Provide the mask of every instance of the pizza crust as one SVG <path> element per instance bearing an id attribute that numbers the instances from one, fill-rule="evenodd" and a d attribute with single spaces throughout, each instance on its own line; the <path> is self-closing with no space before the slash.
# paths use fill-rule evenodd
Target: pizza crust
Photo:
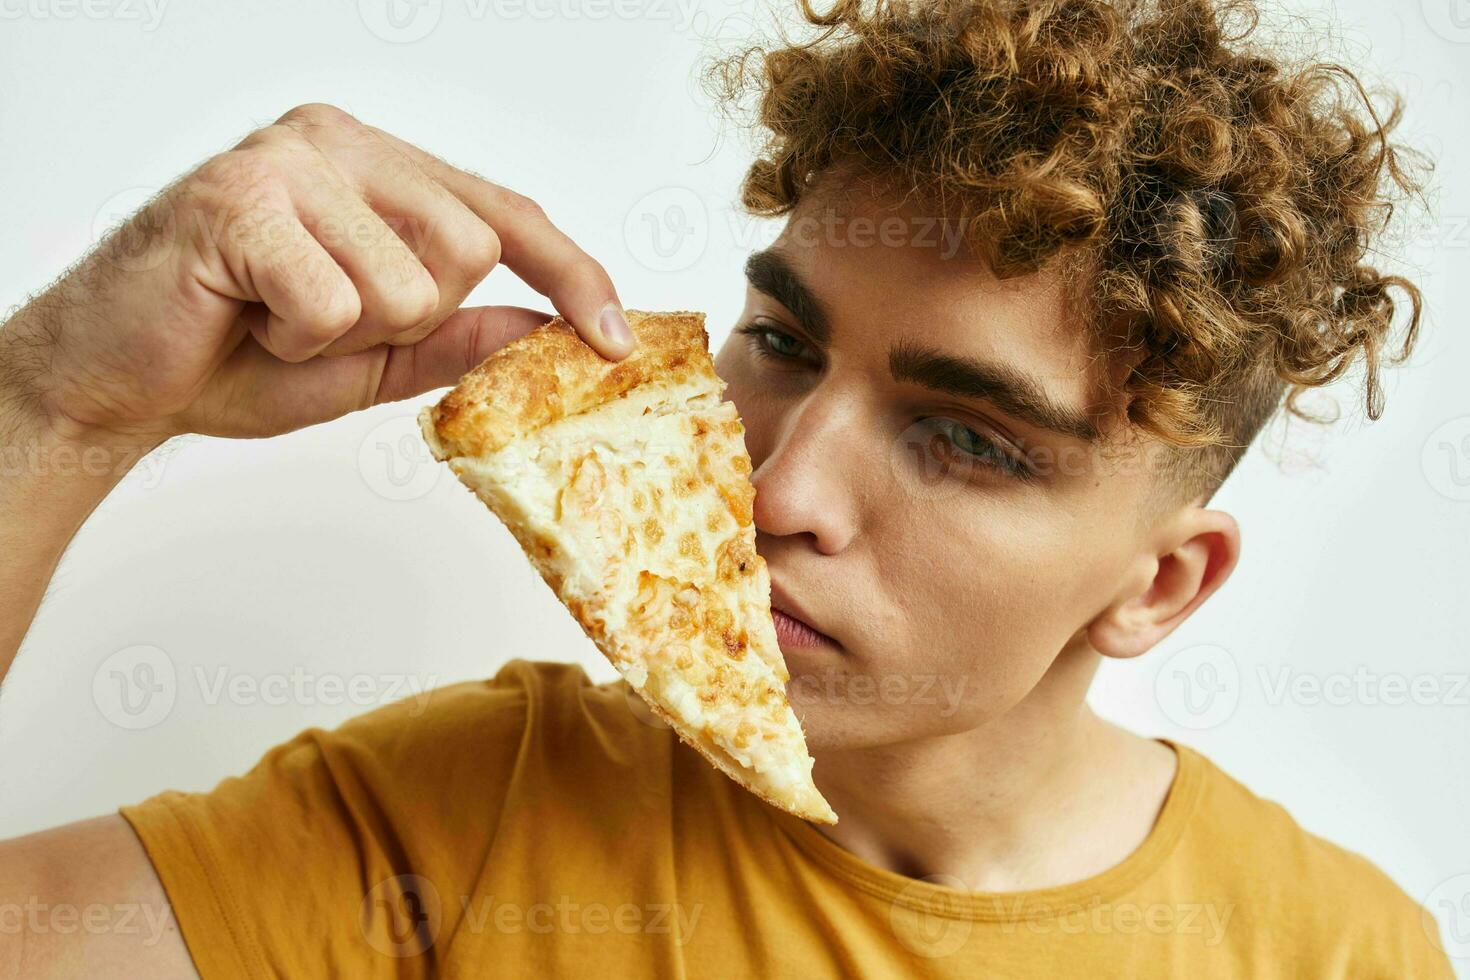
<path id="1" fill-rule="evenodd" d="M 702 314 L 687 312 L 653 314 L 627 310 L 628 321 L 639 342 L 636 350 L 618 363 L 604 359 L 578 337 L 572 327 L 559 317 L 511 343 L 471 371 L 430 412 L 431 425 L 424 431 L 460 455 L 480 455 L 496 451 L 528 433 L 557 420 L 609 402 L 636 387 L 655 381 L 671 384 L 702 382 L 723 389 L 708 354 Z"/>

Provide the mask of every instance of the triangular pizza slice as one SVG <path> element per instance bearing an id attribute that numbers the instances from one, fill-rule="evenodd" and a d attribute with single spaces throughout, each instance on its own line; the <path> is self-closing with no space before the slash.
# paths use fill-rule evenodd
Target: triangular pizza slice
<path id="1" fill-rule="evenodd" d="M 736 407 L 721 399 L 725 385 L 715 372 L 701 313 L 627 313 L 639 345 L 621 363 L 603 360 L 560 317 L 504 347 L 462 378 L 458 386 L 420 417 L 429 448 L 503 520 L 539 572 L 603 653 L 660 718 L 719 769 L 768 802 L 809 820 L 835 824 L 837 817 L 811 780 L 812 761 L 784 688 L 789 676 L 778 645 L 770 610 L 770 580 L 764 561 L 755 551 L 751 467 Z"/>

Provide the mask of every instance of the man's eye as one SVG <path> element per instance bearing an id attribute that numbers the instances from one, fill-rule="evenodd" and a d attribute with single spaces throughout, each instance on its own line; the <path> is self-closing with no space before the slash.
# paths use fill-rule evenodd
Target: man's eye
<path id="1" fill-rule="evenodd" d="M 953 419 L 943 418 L 928 418 L 923 423 L 932 432 L 928 451 L 944 464 L 945 471 L 963 475 L 977 462 L 981 465 L 990 466 L 1017 477 L 1028 479 L 1034 474 L 1016 454 L 1009 452 L 993 440 Z"/>
<path id="2" fill-rule="evenodd" d="M 758 323 L 741 326 L 738 331 L 747 337 L 754 351 L 760 356 L 789 360 L 800 359 L 809 353 L 806 344 L 787 333 Z"/>
<path id="3" fill-rule="evenodd" d="M 763 335 L 763 340 L 767 347 L 780 356 L 795 357 L 800 355 L 804 349 L 804 344 L 787 334 L 774 330 L 766 330 Z"/>

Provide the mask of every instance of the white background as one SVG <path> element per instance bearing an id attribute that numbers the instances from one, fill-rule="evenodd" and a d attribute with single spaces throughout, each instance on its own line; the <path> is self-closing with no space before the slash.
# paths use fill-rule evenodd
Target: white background
<path id="1" fill-rule="evenodd" d="M 736 130 L 723 137 L 697 79 L 714 35 L 741 36 L 751 13 L 708 0 L 419 0 L 394 27 L 381 0 L 333 4 L 189 2 L 149 8 L 140 0 L 0 0 L 0 307 L 20 303 L 84 251 L 98 232 L 172 178 L 298 103 L 324 100 L 538 199 L 558 222 L 609 267 L 629 307 L 706 309 L 717 345 L 740 308 L 742 257 L 775 232 L 732 211 L 748 145 Z M 328 725 L 417 688 L 488 675 L 510 657 L 577 660 L 602 679 L 609 670 L 491 516 L 420 450 L 404 403 L 266 442 L 183 441 L 169 446 L 110 497 L 74 543 L 0 700 L 0 837 L 107 811 L 165 788 L 206 789 L 305 726 Z M 1245 558 L 1230 585 L 1161 648 L 1141 661 L 1105 669 L 1093 696 L 1099 711 L 1138 730 L 1192 743 L 1262 795 L 1282 801 L 1306 827 L 1369 857 L 1454 930 L 1469 953 L 1470 895 L 1470 691 L 1464 687 L 1470 631 L 1470 335 L 1462 312 L 1470 307 L 1470 5 L 1464 0 L 1350 1 L 1315 9 L 1300 30 L 1333 29 L 1339 52 L 1408 95 L 1406 134 L 1438 156 L 1437 217 L 1419 231 L 1400 262 L 1426 286 L 1431 314 L 1415 365 L 1390 377 L 1388 414 L 1379 423 L 1295 434 L 1274 454 L 1256 450 L 1218 499 L 1244 526 Z M 113 674 L 148 679 L 162 690 L 142 715 L 125 713 Z M 498 271 L 472 298 L 542 305 L 525 288 Z"/>

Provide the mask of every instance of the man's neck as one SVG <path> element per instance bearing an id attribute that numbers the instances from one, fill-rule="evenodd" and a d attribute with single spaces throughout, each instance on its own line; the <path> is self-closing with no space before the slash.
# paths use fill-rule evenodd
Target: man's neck
<path id="1" fill-rule="evenodd" d="M 1146 840 L 1171 786 L 1178 763 L 1171 748 L 1101 721 L 1079 697 L 1061 705 L 1030 698 L 995 722 L 970 732 L 874 748 L 822 752 L 818 765 L 821 789 L 842 817 L 838 826 L 820 830 L 835 843 L 872 864 L 913 878 L 928 878 L 974 891 L 1015 892 L 1059 886 L 1083 880 L 1120 863 Z"/>

